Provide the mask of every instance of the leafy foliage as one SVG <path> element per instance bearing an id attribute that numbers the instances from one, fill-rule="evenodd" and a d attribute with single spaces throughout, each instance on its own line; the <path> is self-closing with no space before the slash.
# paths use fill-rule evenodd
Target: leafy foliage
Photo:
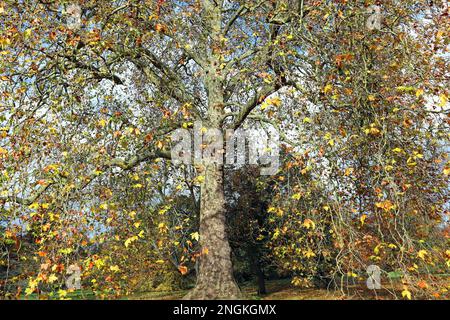
<path id="1" fill-rule="evenodd" d="M 140 290 L 169 291 L 190 286 L 197 277 L 197 288 L 211 288 L 207 298 L 235 297 L 238 290 L 233 281 L 227 238 L 231 243 L 236 270 L 240 277 L 290 276 L 295 285 L 343 287 L 344 279 L 365 282 L 367 266 L 377 264 L 383 271 L 383 282 L 389 272 L 400 276 L 400 287 L 392 292 L 405 300 L 417 297 L 448 298 L 448 275 L 450 264 L 448 210 L 449 74 L 449 12 L 443 1 L 383 1 L 382 30 L 367 30 L 367 8 L 376 1 L 213 1 L 207 0 L 161 1 L 75 1 L 82 11 L 78 25 L 68 24 L 67 1 L 5 1 L 0 4 L 0 292 L 7 297 L 71 298 L 71 290 L 66 284 L 71 266 L 80 267 L 82 286 L 98 298 L 118 297 Z M 171 161 L 171 133 L 178 128 L 191 129 L 199 119 L 207 126 L 219 130 L 247 128 L 278 130 L 282 141 L 281 166 L 276 176 L 258 177 L 252 168 L 202 164 L 175 166 Z"/>

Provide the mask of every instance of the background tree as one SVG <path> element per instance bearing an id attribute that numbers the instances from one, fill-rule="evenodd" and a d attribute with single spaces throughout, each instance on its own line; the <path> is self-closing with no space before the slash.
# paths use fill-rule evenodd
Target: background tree
<path id="1" fill-rule="evenodd" d="M 228 218 L 228 229 L 234 260 L 234 270 L 243 279 L 256 278 L 257 290 L 257 295 L 263 295 L 267 294 L 266 283 L 266 278 L 270 273 L 274 274 L 274 269 L 270 264 L 269 253 L 267 249 L 267 236 L 268 232 L 267 227 L 267 212 L 268 206 L 271 196 L 271 189 L 267 177 L 263 177 L 259 176 L 261 168 L 246 166 L 238 170 L 230 172 L 227 176 L 225 189 L 226 193 Z"/>

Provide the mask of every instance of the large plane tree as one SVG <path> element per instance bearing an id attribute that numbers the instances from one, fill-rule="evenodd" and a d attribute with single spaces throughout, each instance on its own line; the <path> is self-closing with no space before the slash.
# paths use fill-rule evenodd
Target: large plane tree
<path id="1" fill-rule="evenodd" d="M 154 176 L 171 165 L 171 134 L 179 128 L 191 129 L 198 120 L 202 122 L 201 132 L 207 136 L 207 131 L 237 129 L 251 121 L 279 130 L 284 143 L 292 142 L 285 126 L 297 130 L 311 121 L 307 113 L 311 106 L 334 108 L 333 103 L 323 99 L 333 94 L 345 95 L 331 84 L 344 72 L 346 78 L 352 79 L 351 69 L 342 67 L 356 58 L 350 53 L 339 52 L 339 28 L 352 18 L 363 23 L 353 26 L 359 37 L 373 37 L 378 31 L 366 27 L 368 1 L 354 4 L 343 1 L 302 1 L 153 0 L 81 1 L 76 2 L 27 0 L 3 2 L 0 15 L 0 38 L 1 52 L 0 73 L 2 141 L 0 152 L 2 171 L 2 199 L 6 209 L 18 218 L 25 214 L 29 226 L 39 220 L 41 232 L 46 232 L 47 218 L 38 219 L 40 214 L 60 214 L 71 223 L 86 223 L 86 219 L 68 213 L 81 212 L 114 193 L 114 186 L 106 187 L 113 177 L 135 173 L 139 176 L 129 184 L 128 192 L 136 192 L 142 188 L 141 175 Z M 242 295 L 234 279 L 226 228 L 226 210 L 224 192 L 224 163 L 204 162 L 195 164 L 196 176 L 193 183 L 199 187 L 200 207 L 199 237 L 201 252 L 196 286 L 187 298 L 237 298 Z M 405 19 L 429 7 L 424 2 L 389 2 L 388 28 L 379 33 L 399 33 Z M 67 224 L 67 231 L 37 238 L 40 245 L 79 233 Z M 120 209 L 120 201 L 114 205 L 99 204 L 99 212 Z M 330 63 L 338 63 L 335 78 L 322 79 L 332 67 Z M 94 223 L 85 231 L 93 234 L 102 227 Z M 353 46 L 366 45 L 364 39 L 355 37 Z M 326 35 L 331 43 L 324 43 L 321 35 Z M 171 185 L 177 179 L 174 167 Z M 332 145 L 334 140 L 328 136 L 326 143 Z M 38 255 L 42 258 L 48 253 L 41 250 Z M 127 246 L 139 237 L 130 237 Z M 360 102 L 348 100 L 356 106 Z"/>

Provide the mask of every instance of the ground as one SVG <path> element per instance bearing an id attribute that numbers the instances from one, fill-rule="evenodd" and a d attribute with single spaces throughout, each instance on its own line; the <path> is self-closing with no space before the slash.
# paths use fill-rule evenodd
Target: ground
<path id="1" fill-rule="evenodd" d="M 385 290 L 376 292 L 366 289 L 361 285 L 350 287 L 347 292 L 343 292 L 335 290 L 296 287 L 291 284 L 289 280 L 274 280 L 266 282 L 268 294 L 263 296 L 256 295 L 256 286 L 251 283 L 246 283 L 240 286 L 244 295 L 244 299 L 255 300 L 332 300 L 365 299 L 388 299 L 393 297 L 390 293 Z M 128 297 L 128 299 L 147 300 L 174 300 L 181 299 L 189 291 L 178 291 L 176 292 L 148 292 L 135 294 Z"/>
<path id="2" fill-rule="evenodd" d="M 384 289 L 380 290 L 369 290 L 363 281 L 355 285 L 350 285 L 343 291 L 339 290 L 298 287 L 292 285 L 289 279 L 271 280 L 266 282 L 267 294 L 259 297 L 256 293 L 257 288 L 255 283 L 250 282 L 239 284 L 243 293 L 243 299 L 250 300 L 362 300 L 377 300 L 402 299 L 402 285 L 400 279 L 392 279 L 391 285 L 385 285 Z M 124 300 L 178 300 L 183 298 L 188 293 L 188 289 L 178 291 L 168 291 L 140 292 L 118 298 Z M 79 290 L 74 292 L 68 292 L 65 298 L 77 300 L 90 299 L 96 299 L 95 295 L 91 291 L 83 290 Z M 20 299 L 32 300 L 53 298 L 42 295 L 33 294 L 28 296 L 21 296 Z M 446 300 L 449 298 L 447 289 L 445 294 L 440 294 L 433 299 Z M 447 277 L 442 284 L 442 289 L 450 287 Z M 429 299 L 429 296 L 420 296 L 416 294 L 413 299 Z"/>

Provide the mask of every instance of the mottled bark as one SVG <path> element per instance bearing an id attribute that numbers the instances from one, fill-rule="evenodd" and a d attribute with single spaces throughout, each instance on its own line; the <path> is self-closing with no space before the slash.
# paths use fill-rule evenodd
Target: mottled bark
<path id="1" fill-rule="evenodd" d="M 186 299 L 239 299 L 241 294 L 240 290 L 234 279 L 231 258 L 231 251 L 226 231 L 226 226 L 225 203 L 223 185 L 223 166 L 219 164 L 213 164 L 205 167 L 203 174 L 206 178 L 202 185 L 201 196 L 200 231 L 201 236 L 200 241 L 203 253 L 200 259 L 199 272 L 196 286 L 186 297 Z"/>

